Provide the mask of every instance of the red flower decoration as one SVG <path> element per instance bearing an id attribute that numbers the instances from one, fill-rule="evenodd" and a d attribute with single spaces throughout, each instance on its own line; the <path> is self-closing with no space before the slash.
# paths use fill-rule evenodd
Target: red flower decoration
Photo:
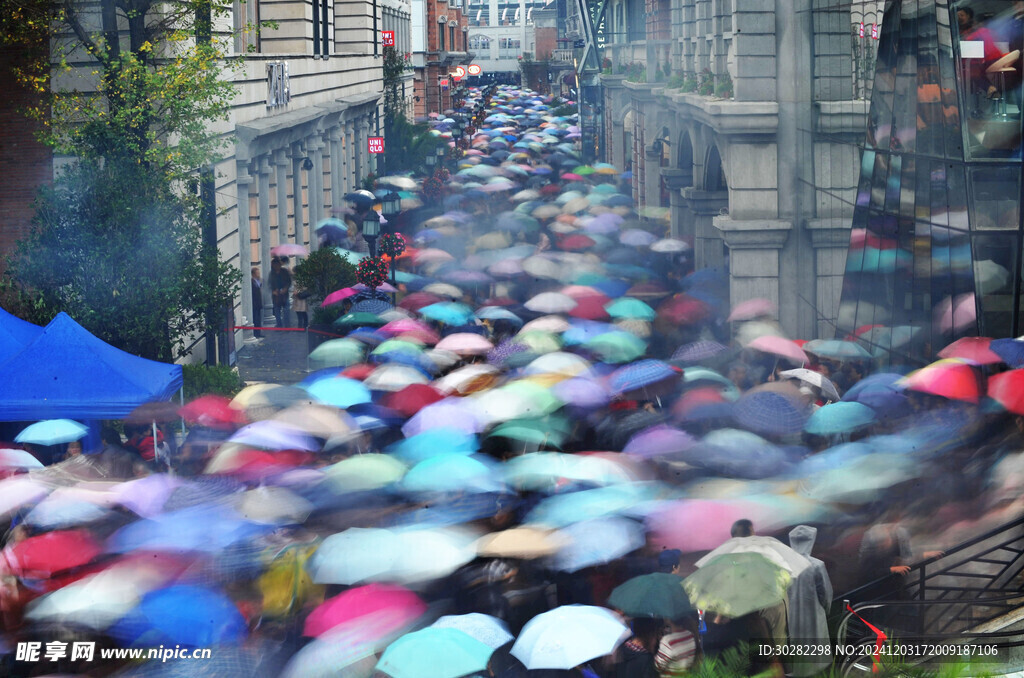
<path id="1" fill-rule="evenodd" d="M 393 259 L 399 257 L 406 249 L 406 241 L 404 237 L 401 233 L 386 233 L 380 237 L 379 245 L 382 252 Z"/>
<path id="2" fill-rule="evenodd" d="M 366 257 L 357 265 L 356 272 L 359 282 L 373 289 L 379 287 L 386 281 L 388 274 L 388 264 L 380 257 Z"/>

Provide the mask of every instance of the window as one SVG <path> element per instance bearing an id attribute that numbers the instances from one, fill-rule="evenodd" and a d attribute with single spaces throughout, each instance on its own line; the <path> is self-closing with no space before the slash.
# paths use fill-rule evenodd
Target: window
<path id="1" fill-rule="evenodd" d="M 438 21 L 439 51 L 446 51 L 446 33 L 445 26 L 447 19 L 443 16 L 439 17 Z"/>
<path id="2" fill-rule="evenodd" d="M 250 52 L 258 52 L 260 48 L 260 34 L 259 27 L 260 19 L 259 0 L 236 0 L 234 10 L 235 52 L 240 54 Z"/>
<path id="3" fill-rule="evenodd" d="M 449 43 L 451 51 L 458 51 L 457 43 L 455 37 L 455 29 L 453 25 L 454 22 L 450 22 L 448 27 L 449 35 Z"/>
<path id="4" fill-rule="evenodd" d="M 481 35 L 475 35 L 468 38 L 468 46 L 470 50 L 475 51 L 487 52 L 490 48 L 490 40 L 487 36 Z"/>
<path id="5" fill-rule="evenodd" d="M 330 33 L 330 17 L 332 13 L 329 6 L 330 0 L 313 0 L 312 5 L 313 43 L 313 55 L 325 57 L 329 55 L 331 50 L 329 49 L 330 41 L 329 37 Z"/>

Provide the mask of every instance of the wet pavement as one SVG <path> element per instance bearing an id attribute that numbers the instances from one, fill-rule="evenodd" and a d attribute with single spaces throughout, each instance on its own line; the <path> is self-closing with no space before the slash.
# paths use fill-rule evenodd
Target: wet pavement
<path id="1" fill-rule="evenodd" d="M 245 343 L 238 351 L 237 365 L 241 378 L 248 383 L 265 382 L 284 384 L 292 384 L 300 381 L 306 377 L 309 371 L 307 367 L 308 346 L 306 333 L 292 328 L 291 330 L 263 331 L 263 335 L 259 340 Z"/>

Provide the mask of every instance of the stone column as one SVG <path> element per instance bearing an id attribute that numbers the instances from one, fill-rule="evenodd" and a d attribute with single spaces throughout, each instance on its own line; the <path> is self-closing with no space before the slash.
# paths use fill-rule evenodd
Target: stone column
<path id="1" fill-rule="evenodd" d="M 242 309 L 242 315 L 250 321 L 246 325 L 260 326 L 262 319 L 251 317 L 253 310 L 253 303 L 250 279 L 252 266 L 251 257 L 251 234 L 249 188 L 253 178 L 249 173 L 249 162 L 240 160 L 236 164 L 236 191 L 238 210 L 239 260 L 243 283 L 241 287 Z M 252 330 L 243 330 L 243 341 L 250 341 L 254 339 Z"/>
<path id="2" fill-rule="evenodd" d="M 356 180 L 356 187 L 358 188 L 364 178 L 369 171 L 369 164 L 366 160 L 366 148 L 369 126 L 366 116 L 361 116 L 356 123 L 357 130 L 354 147 Z"/>
<path id="3" fill-rule="evenodd" d="M 323 162 L 322 151 L 323 143 L 318 134 L 307 139 L 307 151 L 314 167 L 308 173 L 309 212 L 310 236 L 310 248 L 314 247 L 316 239 L 312 234 L 322 217 L 324 200 L 323 195 Z"/>
<path id="4" fill-rule="evenodd" d="M 734 220 L 727 215 L 713 217 L 714 227 L 721 232 L 729 249 L 730 259 L 730 306 L 755 298 L 767 298 L 782 310 L 783 305 L 780 301 L 780 283 L 779 276 L 780 252 L 786 243 L 792 229 L 792 222 L 777 220 Z M 785 306 L 802 301 L 785 299 Z"/>
<path id="5" fill-rule="evenodd" d="M 813 302 L 820 314 L 817 320 L 817 338 L 833 338 L 838 314 L 846 262 L 850 241 L 852 220 L 848 217 L 834 217 L 823 219 L 812 219 L 807 221 L 806 228 L 810 234 L 815 257 L 814 261 L 816 282 L 815 298 L 808 300 Z"/>
<path id="6" fill-rule="evenodd" d="M 289 155 L 292 169 L 292 196 L 294 227 L 294 236 L 296 244 L 305 244 L 305 234 L 303 210 L 302 185 L 302 165 L 305 157 L 305 153 L 300 144 L 292 144 Z"/>
<path id="7" fill-rule="evenodd" d="M 354 122 L 350 120 L 345 122 L 346 171 L 347 184 L 346 191 L 351 192 L 358 189 L 356 143 L 357 145 L 356 131 L 356 127 Z"/>
<path id="8" fill-rule="evenodd" d="M 649 207 L 656 207 L 660 206 L 661 170 L 661 152 L 648 147 L 644 149 L 645 157 L 644 165 L 645 169 L 644 198 L 644 204 Z"/>
<path id="9" fill-rule="evenodd" d="M 258 202 L 259 214 L 261 266 L 264 283 L 263 288 L 264 310 L 264 325 L 270 327 L 276 327 L 276 321 L 273 315 L 273 304 L 270 292 L 269 279 L 271 267 L 271 228 L 269 203 L 270 177 L 271 169 L 268 155 L 258 157 Z"/>
<path id="10" fill-rule="evenodd" d="M 683 228 L 683 211 L 686 205 L 681 192 L 683 189 L 691 187 L 693 182 L 692 167 L 687 169 L 667 168 L 662 168 L 661 173 L 669 191 L 671 215 L 671 237 L 685 239 L 692 247 L 694 243 L 694 233 L 690 232 L 684 235 Z"/>
<path id="11" fill-rule="evenodd" d="M 330 147 L 330 167 L 331 197 L 332 215 L 334 207 L 340 207 L 343 203 L 343 197 L 345 193 L 342 186 L 344 174 L 344 165 L 342 157 L 341 127 L 334 127 L 328 132 L 328 136 Z"/>
<path id="12" fill-rule="evenodd" d="M 710 192 L 690 187 L 682 189 L 682 195 L 685 205 L 681 220 L 681 229 L 684 239 L 692 232 L 694 240 L 695 269 L 717 267 L 724 264 L 724 253 L 721 233 L 715 227 L 712 220 L 721 213 L 722 209 L 728 207 L 728 191 Z"/>
<path id="13" fill-rule="evenodd" d="M 288 194 L 287 181 L 288 167 L 290 163 L 286 149 L 282 148 L 274 151 L 274 163 L 276 170 L 276 178 L 275 182 L 277 195 L 277 220 L 279 232 L 279 242 L 286 242 L 289 231 L 288 226 Z M 298 241 L 296 232 L 294 241 Z"/>

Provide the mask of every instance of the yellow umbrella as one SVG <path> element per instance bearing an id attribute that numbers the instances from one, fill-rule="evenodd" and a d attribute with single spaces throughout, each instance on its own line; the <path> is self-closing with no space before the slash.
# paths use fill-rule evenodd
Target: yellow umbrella
<path id="1" fill-rule="evenodd" d="M 556 531 L 537 527 L 522 526 L 486 535 L 477 541 L 477 554 L 484 557 L 504 557 L 530 559 L 548 556 L 556 552 L 565 545 L 565 538 L 560 536 Z"/>

